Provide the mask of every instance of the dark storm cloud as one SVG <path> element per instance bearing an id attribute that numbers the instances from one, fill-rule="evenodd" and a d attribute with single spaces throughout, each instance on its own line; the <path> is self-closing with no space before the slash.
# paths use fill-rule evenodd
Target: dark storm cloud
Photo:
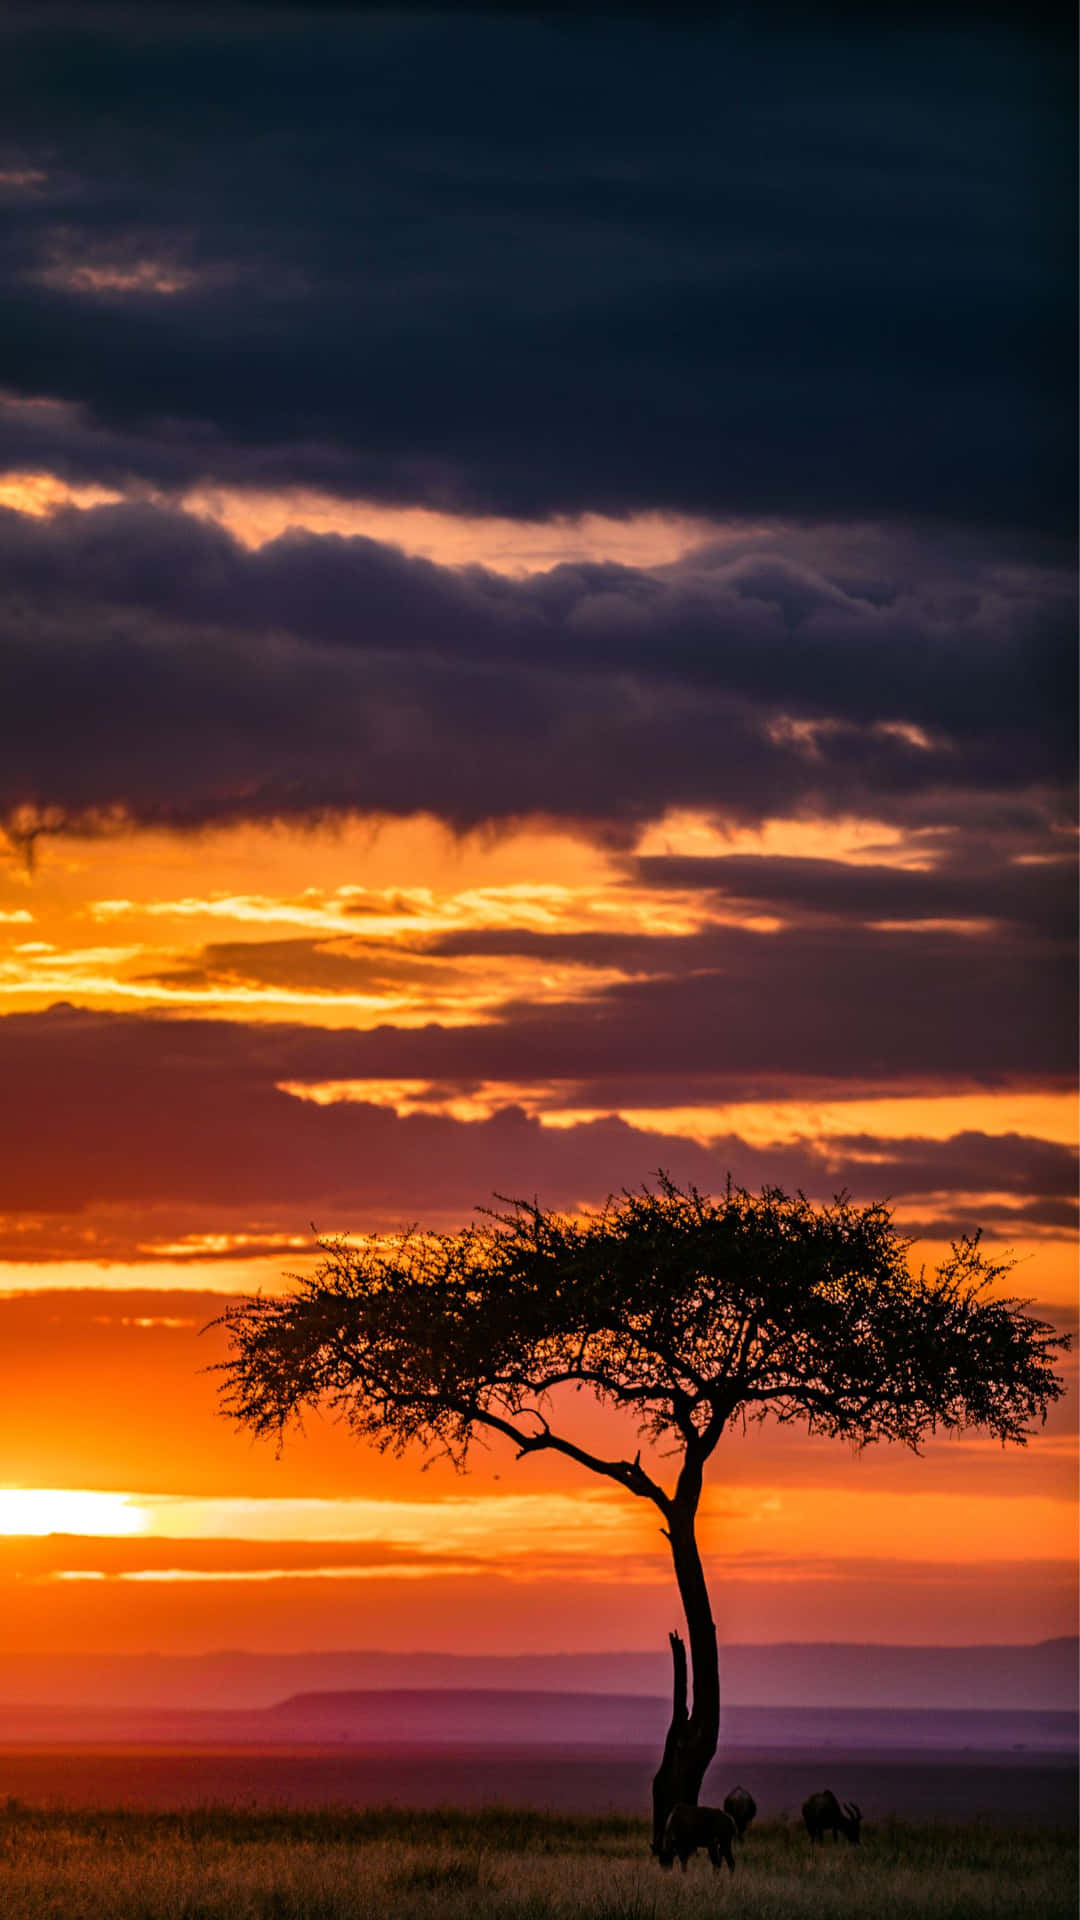
<path id="1" fill-rule="evenodd" d="M 699 10 L 676 29 L 648 20 L 233 9 L 8 10 L 2 26 L 7 227 L 0 264 L 8 389 L 69 404 L 71 419 L 41 409 L 19 416 L 9 458 L 83 477 L 316 484 L 334 491 L 515 514 L 662 506 L 713 513 L 913 515 L 1036 526 L 1070 524 L 1071 269 L 1063 210 L 1071 197 L 1072 63 L 1047 37 L 981 15 L 978 33 L 935 20 L 725 18 Z"/>
<path id="2" fill-rule="evenodd" d="M 826 916 L 862 921 L 1010 921 L 1068 942 L 1074 936 L 1076 917 L 1076 865 L 1072 856 L 1024 863 L 1002 861 L 1000 849 L 984 843 L 981 860 L 961 841 L 961 857 L 946 857 L 939 866 L 916 868 L 779 856 L 736 855 L 698 858 L 659 856 L 639 858 L 632 863 L 635 879 L 655 888 L 700 890 L 720 903 L 737 903 L 782 914 Z"/>
<path id="3" fill-rule="evenodd" d="M 0 1022 L 0 1079 L 17 1076 L 23 1095 L 0 1111 L 0 1212 L 19 1212 L 24 1220 L 120 1207 L 140 1209 L 124 1223 L 130 1238 L 192 1218 L 241 1231 L 251 1221 L 302 1232 L 314 1213 L 323 1226 L 384 1224 L 481 1203 L 491 1192 L 541 1194 L 549 1204 L 596 1200 L 663 1164 L 679 1178 L 716 1188 L 730 1173 L 751 1187 L 772 1180 L 822 1196 L 846 1187 L 859 1196 L 938 1197 L 951 1191 L 1015 1196 L 1025 1225 L 1060 1226 L 1075 1183 L 1074 1155 L 1057 1144 L 1014 1134 L 1001 1138 L 969 1132 L 948 1140 L 879 1140 L 866 1135 L 757 1148 L 731 1133 L 707 1147 L 607 1118 L 553 1131 L 510 1104 L 485 1121 L 466 1122 L 428 1113 L 402 1118 L 385 1108 L 355 1102 L 321 1106 L 280 1091 L 277 1082 L 303 1071 L 344 1073 L 364 1054 L 364 1035 L 98 1015 L 58 1009 L 46 1015 L 13 1016 Z"/>
<path id="4" fill-rule="evenodd" d="M 654 572 L 613 565 L 568 565 L 522 580 L 437 566 L 367 540 L 292 534 L 249 553 L 220 528 L 146 504 L 65 512 L 50 520 L 0 513 L 0 709 L 4 714 L 0 815 L 27 805 L 75 819 L 111 809 L 178 825 L 349 809 L 394 813 L 428 810 L 459 825 L 534 813 L 627 824 L 683 803 L 750 820 L 803 808 L 860 810 L 925 826 L 980 812 L 997 839 L 1010 820 L 1037 836 L 1073 763 L 1073 582 L 1050 565 L 1002 566 L 993 550 L 922 549 L 891 556 L 883 535 L 855 562 L 847 549 L 818 563 L 754 545 L 698 555 Z"/>
<path id="5" fill-rule="evenodd" d="M 1019 1196 L 1038 1195 L 1074 1204 L 1076 1184 L 1076 1151 L 1054 1142 L 1036 1140 L 1013 1133 L 991 1136 L 971 1129 L 953 1136 L 947 1142 L 907 1139 L 884 1141 L 868 1134 L 831 1136 L 828 1149 L 838 1162 L 864 1163 L 876 1179 L 878 1165 L 883 1169 L 886 1190 L 896 1196 L 927 1193 L 946 1188 L 967 1192 L 1004 1192 Z"/>
<path id="6" fill-rule="evenodd" d="M 862 1076 L 887 1081 L 1009 1078 L 1062 1074 L 1073 1054 L 1073 960 L 1069 947 L 951 937 L 941 932 L 861 934 L 842 928 L 784 938 L 733 929 L 717 964 L 689 975 L 619 982 L 596 1004 L 545 1008 L 543 1026 L 528 1007 L 503 1011 L 518 1044 L 535 1031 L 538 1075 L 543 1048 L 577 1059 L 579 1075 L 607 1073 L 628 1046 L 641 1066 L 660 1060 L 673 1072 L 714 1071 L 749 1078 Z"/>
<path id="7" fill-rule="evenodd" d="M 767 547 L 754 535 L 650 571 L 610 562 L 566 564 L 517 580 L 481 568 L 441 566 L 366 538 L 291 532 L 250 552 L 221 528 L 188 514 L 145 505 L 62 511 L 48 520 L 0 510 L 0 572 L 7 594 L 46 606 L 96 606 L 203 629 L 281 636 L 326 649 L 563 667 L 584 673 L 634 672 L 721 689 L 802 717 L 870 723 L 899 721 L 954 735 L 984 733 L 994 721 L 1013 732 L 1034 722 L 1047 730 L 1074 683 L 1075 590 L 1070 568 L 1007 563 L 996 543 L 918 545 L 881 536 L 863 542 L 861 574 L 848 547 L 833 556 L 826 536 L 813 559 L 788 555 L 782 528 Z M 1056 744 L 1070 737 L 1063 722 Z"/>
<path id="8" fill-rule="evenodd" d="M 968 1202 L 963 1211 L 958 1204 L 950 1211 L 915 1219 L 905 1213 L 904 1232 L 911 1238 L 953 1241 L 980 1228 L 987 1237 L 1006 1239 L 1024 1237 L 1031 1231 L 1068 1236 L 1075 1234 L 1080 1223 L 1080 1209 L 1075 1199 L 1040 1200 L 1016 1206 L 979 1199 Z"/>
<path id="9" fill-rule="evenodd" d="M 1074 967 L 1071 945 L 1002 938 L 976 939 L 939 932 L 875 932 L 842 925 L 779 936 L 733 928 L 715 939 L 710 964 L 692 971 L 620 981 L 587 1002 L 533 1008 L 524 1002 L 501 1009 L 502 1030 L 481 1028 L 470 1036 L 471 1071 L 496 1078 L 508 1073 L 541 1081 L 550 1075 L 601 1079 L 624 1071 L 653 1072 L 658 1061 L 671 1076 L 715 1073 L 744 1094 L 805 1080 L 893 1084 L 995 1083 L 1066 1075 L 1075 1052 Z"/>

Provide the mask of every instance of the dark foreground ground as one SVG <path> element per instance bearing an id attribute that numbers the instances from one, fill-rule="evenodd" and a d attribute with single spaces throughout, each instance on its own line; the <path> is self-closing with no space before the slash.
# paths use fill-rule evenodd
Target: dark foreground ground
<path id="1" fill-rule="evenodd" d="M 642 1813 L 649 1805 L 650 1780 L 657 1761 L 656 1748 L 451 1746 L 362 1748 L 344 1743 L 335 1746 L 285 1745 L 256 1749 L 30 1745 L 0 1749 L 0 1795 L 38 1807 L 178 1809 L 219 1804 L 257 1808 L 489 1806 L 494 1803 L 581 1815 Z M 808 1793 L 826 1785 L 860 1805 L 867 1820 L 970 1821 L 999 1826 L 1072 1825 L 1077 1813 L 1077 1759 L 1068 1753 L 979 1751 L 877 1751 L 827 1746 L 790 1753 L 739 1747 L 720 1755 L 701 1798 L 718 1802 L 736 1781 L 751 1788 L 763 1820 L 795 1816 Z"/>
<path id="2" fill-rule="evenodd" d="M 645 1822 L 624 1817 L 546 1814 L 526 1809 L 263 1810 L 238 1807 L 156 1813 L 130 1807 L 78 1812 L 29 1808 L 0 1802 L 0 1908 L 4 1920 L 436 1920 L 707 1920 L 726 1912 L 743 1920 L 1049 1920 L 1073 1920 L 1076 1912 L 1076 1837 L 1065 1828 L 887 1820 L 868 1826 L 863 1846 L 811 1846 L 800 1822 L 757 1821 L 738 1853 L 735 1873 L 716 1875 L 701 1857 L 691 1861 L 688 1874 L 662 1872 L 649 1855 Z"/>

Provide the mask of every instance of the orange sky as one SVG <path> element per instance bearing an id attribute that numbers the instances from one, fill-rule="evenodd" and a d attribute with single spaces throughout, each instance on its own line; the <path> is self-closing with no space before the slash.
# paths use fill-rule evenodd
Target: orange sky
<path id="1" fill-rule="evenodd" d="M 1077 1323 L 1075 628 L 1072 261 L 1062 225 L 1074 90 L 1054 34 L 1002 14 L 979 33 L 867 11 L 865 30 L 744 9 L 514 10 L 368 9 L 114 4 L 85 28 L 79 7 L 3 9 L 0 48 L 18 105 L 0 157 L 5 328 L 0 475 L 0 1612 L 9 1649 L 660 1647 L 679 1616 L 664 1544 L 649 1511 L 556 1461 L 478 1452 L 468 1475 L 367 1451 L 318 1418 L 277 1455 L 224 1422 L 215 1395 L 227 1303 L 311 1267 L 315 1236 L 456 1228 L 499 1194 L 576 1212 L 650 1180 L 888 1202 L 919 1263 L 978 1230 L 1002 1291 L 1067 1332 Z M 863 1456 L 772 1427 L 727 1436 L 714 1461 L 701 1526 L 722 1639 L 1028 1641 L 1075 1630 L 1076 1393 L 1023 1450 L 973 1437 Z"/>
<path id="2" fill-rule="evenodd" d="M 0 1278 L 0 1481 L 0 1580 L 10 1646 L 76 1648 L 344 1647 L 363 1643 L 472 1649 L 650 1644 L 676 1617 L 664 1548 L 650 1511 L 598 1487 L 566 1461 L 516 1465 L 496 1447 L 463 1480 L 442 1466 L 375 1455 L 319 1421 L 276 1456 L 220 1420 L 210 1366 L 223 1352 L 219 1333 L 200 1331 L 236 1289 L 287 1285 L 282 1268 L 310 1258 L 310 1231 L 300 1208 L 252 1219 L 225 1199 L 156 1204 L 151 1169 L 140 1198 L 10 1215 Z M 623 860 L 569 834 L 535 829 L 460 841 L 421 821 L 305 832 L 249 828 L 185 839 L 158 834 L 44 838 L 29 869 L 12 850 L 5 870 L 0 981 L 11 1011 L 40 1012 L 62 999 L 89 1008 L 352 1030 L 484 1022 L 508 995 L 542 1006 L 589 998 L 620 970 L 526 958 L 431 959 L 424 943 L 447 930 L 636 928 L 648 936 L 693 933 L 713 911 L 692 893 L 636 888 Z M 1070 1630 L 1074 1616 L 1075 1454 L 1072 1397 L 1023 1454 L 977 1440 L 932 1444 L 924 1460 L 886 1449 L 855 1458 L 844 1448 L 765 1428 L 723 1443 L 701 1525 L 725 1637 L 1023 1641 Z M 612 1110 L 645 1140 L 741 1140 L 761 1152 L 861 1138 L 869 1157 L 912 1138 L 944 1143 L 969 1131 L 1073 1142 L 1075 1106 L 1063 1086 L 807 1086 L 805 1097 L 721 1098 L 679 1086 L 605 1110 L 556 1082 L 323 1077 L 288 1085 L 289 1094 L 317 1104 L 344 1100 L 476 1126 L 514 1105 L 561 1135 Z M 870 823 L 773 822 L 760 834 L 728 834 L 687 815 L 648 830 L 647 849 L 917 863 L 920 850 Z M 1007 1235 L 1021 1263 L 1012 1283 L 1064 1325 L 1072 1315 L 1075 1245 L 1050 1229 Z M 372 1199 L 319 1225 L 360 1229 L 401 1224 L 400 1204 Z M 339 955 L 359 971 L 376 942 L 379 960 L 361 988 L 319 966 Z M 452 1223 L 485 1197 L 476 1184 L 430 1210 Z M 924 1221 L 929 1200 L 914 1194 L 897 1212 Z M 1017 1205 L 991 1187 L 962 1204 Z M 918 1257 L 939 1258 L 945 1243 L 926 1240 Z M 583 1174 L 581 1203 L 603 1198 Z"/>
<path id="3" fill-rule="evenodd" d="M 221 1286 L 278 1288 L 311 1246 L 302 1212 L 264 1224 L 262 1258 L 244 1257 L 261 1228 L 219 1201 L 155 1223 L 155 1207 L 84 1209 L 66 1221 L 76 1258 L 0 1262 L 3 1371 L 0 1440 L 4 1482 L 25 1496 L 0 1507 L 0 1579 L 11 1646 L 69 1648 L 414 1645 L 475 1649 L 649 1644 L 675 1617 L 664 1548 L 649 1511 L 599 1490 L 568 1462 L 516 1466 L 495 1448 L 464 1482 L 444 1468 L 378 1456 L 319 1424 L 276 1456 L 223 1424 L 207 1368 L 222 1351 L 219 1336 L 198 1331 L 224 1303 Z M 355 1029 L 483 1022 L 508 994 L 554 1005 L 599 991 L 618 971 L 524 959 L 425 960 L 417 941 L 449 928 L 689 933 L 710 917 L 693 894 L 635 889 L 621 861 L 570 835 L 532 830 L 460 841 L 424 821 L 323 832 L 243 829 L 183 839 L 157 834 L 45 838 L 30 870 L 12 852 L 6 871 L 0 988 L 11 1010 L 41 1011 L 62 997 L 83 1007 Z M 972 1442 L 935 1445 L 924 1461 L 885 1451 L 853 1459 L 844 1448 L 761 1431 L 720 1449 L 702 1524 L 722 1633 L 731 1638 L 1032 1639 L 1069 1630 L 1074 1616 L 1075 1460 L 1071 1402 L 1023 1455 Z M 810 1088 L 799 1098 L 639 1105 L 617 1108 L 628 1125 L 703 1142 L 733 1134 L 756 1146 L 854 1136 L 947 1139 L 968 1129 L 1072 1142 L 1075 1104 L 1064 1087 Z M 558 1085 L 495 1081 L 439 1087 L 418 1079 L 326 1079 L 288 1088 L 318 1102 L 350 1099 L 476 1123 L 514 1103 L 560 1131 L 598 1116 Z M 728 834 L 685 816 L 649 830 L 646 851 L 744 852 L 911 863 L 920 853 L 871 822 L 826 827 L 776 821 L 763 833 Z M 1074 1287 L 1074 1243 L 1046 1231 L 1011 1236 L 1021 1291 L 1068 1320 Z M 358 969 L 377 940 L 378 973 L 357 987 L 316 967 L 336 955 Z M 31 1211 L 6 1246 L 48 1256 L 47 1224 Z M 320 1226 L 397 1226 L 401 1212 L 374 1205 Z M 434 1211 L 450 1225 L 484 1197 L 482 1188 Z M 18 1538 L 47 1524 L 61 1539 Z M 202 1248 L 225 1259 L 176 1261 Z"/>

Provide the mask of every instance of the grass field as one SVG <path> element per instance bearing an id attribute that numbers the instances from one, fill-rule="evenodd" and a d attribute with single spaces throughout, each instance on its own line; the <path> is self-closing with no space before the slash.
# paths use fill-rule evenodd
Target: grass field
<path id="1" fill-rule="evenodd" d="M 649 1859 L 645 1824 L 620 1817 L 565 1817 L 498 1808 L 477 1812 L 384 1810 L 262 1811 L 222 1808 L 180 1813 L 33 1809 L 12 1801 L 0 1807 L 0 1912 L 5 1920 L 376 1920 L 578 1920 L 697 1920 L 723 1911 L 763 1920 L 968 1920 L 975 1917 L 1076 1920 L 1076 1836 L 1058 1829 L 883 1823 L 867 1831 L 862 1848 L 828 1844 L 812 1851 L 802 1827 L 778 1821 L 755 1826 L 741 1852 L 736 1875 L 715 1875 L 702 1855 L 667 1875 Z"/>

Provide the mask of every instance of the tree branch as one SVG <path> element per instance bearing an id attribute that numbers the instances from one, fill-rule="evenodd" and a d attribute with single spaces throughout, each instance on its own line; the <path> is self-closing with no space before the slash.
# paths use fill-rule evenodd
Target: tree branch
<path id="1" fill-rule="evenodd" d="M 640 1453 L 631 1461 L 612 1461 L 593 1454 L 551 1429 L 545 1417 L 536 1410 L 530 1410 L 542 1424 L 539 1433 L 527 1433 L 508 1419 L 478 1405 L 454 1402 L 455 1410 L 462 1418 L 488 1427 L 500 1433 L 518 1447 L 518 1458 L 544 1450 L 556 1450 L 593 1473 L 610 1479 L 636 1496 L 651 1500 L 666 1517 L 670 1512 L 671 1500 L 664 1490 L 640 1465 Z"/>

